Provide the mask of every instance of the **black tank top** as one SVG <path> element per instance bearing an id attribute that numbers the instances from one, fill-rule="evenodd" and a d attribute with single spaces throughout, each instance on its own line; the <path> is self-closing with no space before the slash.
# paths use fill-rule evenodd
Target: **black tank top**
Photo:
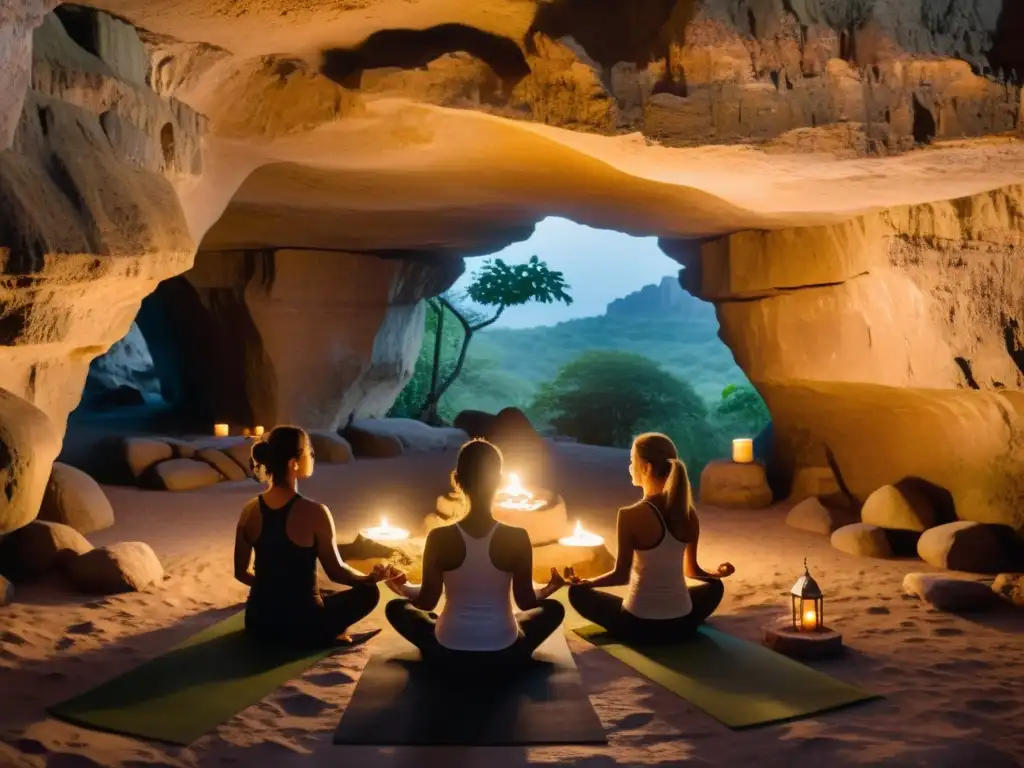
<path id="1" fill-rule="evenodd" d="M 268 506 L 261 495 L 258 499 L 262 524 L 260 533 L 253 546 L 255 557 L 255 580 L 248 599 L 249 607 L 264 615 L 295 615 L 313 610 L 322 605 L 318 587 L 316 568 L 316 547 L 299 547 L 288 537 L 286 526 L 292 509 L 301 495 L 297 494 L 282 507 L 275 509 Z"/>

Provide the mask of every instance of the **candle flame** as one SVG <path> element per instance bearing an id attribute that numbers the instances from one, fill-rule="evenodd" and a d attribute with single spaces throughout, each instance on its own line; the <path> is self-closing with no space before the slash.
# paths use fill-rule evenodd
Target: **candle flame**
<path id="1" fill-rule="evenodd" d="M 579 537 L 583 537 L 583 530 L 581 521 L 578 520 L 574 532 L 574 536 Z"/>
<path id="2" fill-rule="evenodd" d="M 815 610 L 807 610 L 804 614 L 804 624 L 810 626 L 815 626 L 817 618 Z"/>
<path id="3" fill-rule="evenodd" d="M 522 481 L 518 473 L 509 471 L 506 483 L 498 492 L 495 500 L 498 505 L 505 509 L 526 512 L 534 511 L 544 506 L 544 501 L 535 499 L 534 494 L 530 491 L 523 487 Z"/>
<path id="4" fill-rule="evenodd" d="M 388 528 L 390 527 L 387 521 L 387 520 L 386 516 L 382 516 L 381 521 L 381 527 L 384 528 Z"/>

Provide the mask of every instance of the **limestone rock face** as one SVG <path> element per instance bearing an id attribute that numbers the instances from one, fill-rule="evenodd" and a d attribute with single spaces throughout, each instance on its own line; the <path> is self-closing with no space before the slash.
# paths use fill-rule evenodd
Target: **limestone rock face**
<path id="1" fill-rule="evenodd" d="M 120 542 L 70 558 L 64 565 L 65 573 L 76 588 L 87 593 L 108 595 L 142 590 L 161 583 L 164 577 L 164 569 L 150 546 L 142 542 Z"/>
<path id="2" fill-rule="evenodd" d="M 60 451 L 60 435 L 46 414 L 10 392 L 0 389 L 0 534 L 20 528 L 36 518 L 45 491 L 51 463 Z"/>
<path id="3" fill-rule="evenodd" d="M 72 528 L 63 524 L 36 520 L 0 539 L 0 571 L 16 583 L 36 578 L 43 575 L 70 557 L 90 551 L 92 547 L 84 537 Z"/>
<path id="4" fill-rule="evenodd" d="M 889 558 L 893 557 L 893 551 L 884 529 L 864 523 L 853 523 L 839 528 L 831 534 L 831 543 L 834 548 L 852 555 L 880 558 Z"/>
<path id="5" fill-rule="evenodd" d="M 939 525 L 927 531 L 920 537 L 917 547 L 919 556 L 926 562 L 940 568 L 977 573 L 997 573 L 1024 567 L 1024 541 L 1007 526 L 964 521 Z"/>
<path id="6" fill-rule="evenodd" d="M 68 525 L 83 535 L 108 528 L 114 524 L 114 513 L 111 505 L 99 484 L 87 474 L 76 468 L 54 461 L 39 513 L 39 519 Z"/>
<path id="7" fill-rule="evenodd" d="M 383 416 L 412 373 L 422 336 L 424 309 L 419 300 L 445 290 L 463 270 L 460 262 L 429 264 L 335 252 L 278 250 L 271 252 L 201 252 L 187 276 L 162 284 L 153 298 L 165 308 L 164 316 L 176 329 L 177 352 L 185 370 L 187 397 L 195 397 L 216 420 L 247 424 L 294 424 L 311 429 L 336 429 L 351 415 L 358 417 Z"/>
<path id="8" fill-rule="evenodd" d="M 713 460 L 703 468 L 700 478 L 700 503 L 729 508 L 748 509 L 758 509 L 770 505 L 772 501 L 772 492 L 768 485 L 764 465 L 758 462 L 748 463 L 737 463 L 730 460 Z"/>
<path id="9" fill-rule="evenodd" d="M 892 209 L 832 226 L 739 234 L 705 244 L 701 251 L 676 249 L 673 253 L 688 266 L 683 274 L 686 288 L 716 303 L 723 338 L 773 413 L 777 470 L 790 477 L 802 467 L 834 463 L 849 490 L 862 500 L 878 487 L 915 476 L 949 492 L 959 518 L 1024 527 L 1024 513 L 1019 503 L 1024 490 L 1024 346 L 1018 327 L 1024 305 L 1024 284 L 1018 250 L 1024 245 L 1024 221 L 1014 212 L 1024 197 L 1024 188 L 1013 187 L 958 200 Z"/>

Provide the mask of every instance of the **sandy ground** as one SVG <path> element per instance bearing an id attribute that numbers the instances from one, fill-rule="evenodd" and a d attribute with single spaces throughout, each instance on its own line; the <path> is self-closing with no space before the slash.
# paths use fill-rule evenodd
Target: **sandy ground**
<path id="1" fill-rule="evenodd" d="M 205 766 L 507 766 L 544 765 L 595 768 L 614 765 L 816 766 L 871 765 L 997 768 L 1024 764 L 1024 615 L 1009 613 L 971 619 L 938 613 L 900 594 L 903 573 L 926 568 L 915 562 L 861 560 L 830 549 L 826 538 L 785 528 L 783 507 L 750 513 L 702 509 L 701 561 L 706 568 L 728 559 L 736 565 L 722 608 L 711 620 L 717 628 L 757 641 L 761 625 L 787 609 L 785 593 L 799 574 L 804 556 L 826 592 L 829 623 L 843 632 L 849 650 L 844 659 L 814 664 L 830 674 L 884 694 L 884 700 L 785 725 L 734 732 L 572 635 L 570 639 L 584 682 L 609 737 L 608 747 L 416 749 L 332 746 L 330 738 L 373 645 L 332 656 L 185 749 L 83 730 L 46 717 L 45 707 L 129 669 L 238 609 L 246 590 L 231 578 L 230 547 L 238 509 L 257 487 L 243 482 L 200 492 L 176 494 L 107 488 L 119 521 L 113 528 L 90 537 L 95 544 L 134 539 L 149 542 L 165 563 L 168 577 L 159 590 L 103 599 L 73 596 L 52 583 L 23 588 L 16 604 L 0 611 L 0 766 L 42 768 Z M 333 508 L 340 531 L 353 531 L 386 513 L 398 523 L 416 524 L 442 489 L 455 454 L 435 454 L 321 467 L 302 490 Z M 616 507 L 632 498 L 625 452 L 563 445 L 557 458 L 571 515 L 610 536 Z"/>

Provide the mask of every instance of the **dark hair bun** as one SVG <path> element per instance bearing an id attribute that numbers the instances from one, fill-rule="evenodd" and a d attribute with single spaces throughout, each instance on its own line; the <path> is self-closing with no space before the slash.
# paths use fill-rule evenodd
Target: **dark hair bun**
<path id="1" fill-rule="evenodd" d="M 267 442 L 261 440 L 253 444 L 251 451 L 251 457 L 253 465 L 262 466 L 266 466 L 269 458 L 270 451 L 270 447 Z"/>

